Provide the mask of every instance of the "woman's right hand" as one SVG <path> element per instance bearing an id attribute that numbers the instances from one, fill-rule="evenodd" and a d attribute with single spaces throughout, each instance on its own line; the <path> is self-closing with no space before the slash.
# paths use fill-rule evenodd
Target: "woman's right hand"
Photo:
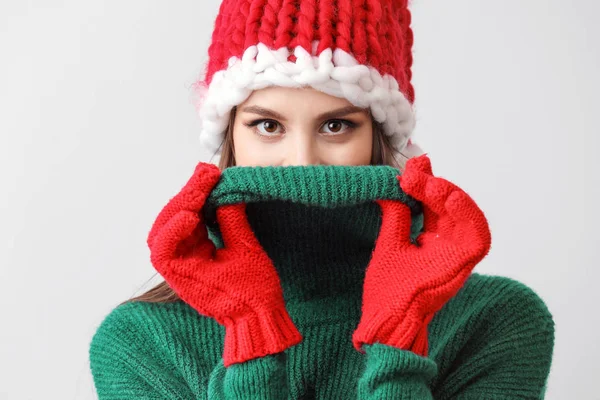
<path id="1" fill-rule="evenodd" d="M 214 318 L 217 322 L 225 326 L 225 335 L 223 359 L 225 366 L 280 352 L 302 341 L 302 337 L 286 310 L 281 283 L 274 265 L 256 238 L 250 226 L 245 213 L 246 204 L 225 205 L 217 209 L 217 218 L 224 244 L 223 249 L 217 249 L 209 238 L 202 216 L 201 210 L 220 177 L 220 170 L 212 164 L 199 163 L 192 177 L 177 195 L 172 198 L 159 214 L 148 236 L 147 242 L 151 252 L 151 262 L 179 297 L 203 315 Z"/>

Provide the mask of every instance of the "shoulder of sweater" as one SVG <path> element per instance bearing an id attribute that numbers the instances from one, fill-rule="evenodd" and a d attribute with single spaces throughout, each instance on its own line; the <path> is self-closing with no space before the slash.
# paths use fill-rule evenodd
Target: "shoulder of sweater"
<path id="1" fill-rule="evenodd" d="M 148 398 L 175 399 L 204 398 L 206 380 L 222 354 L 220 326 L 213 321 L 199 314 L 184 302 L 154 303 L 134 301 L 121 304 L 112 309 L 99 325 L 89 345 L 89 356 L 90 368 L 99 398 Z"/>
<path id="2" fill-rule="evenodd" d="M 455 301 L 462 303 L 468 303 L 469 305 L 480 304 L 490 307 L 508 307 L 508 309 L 503 308 L 501 311 L 506 315 L 525 313 L 550 323 L 553 322 L 553 317 L 545 302 L 535 290 L 524 283 L 510 277 L 490 275 L 478 273 L 473 273 L 465 283 L 463 287 L 457 295 Z"/>
<path id="3" fill-rule="evenodd" d="M 157 303 L 134 301 L 121 304 L 113 308 L 103 319 L 96 330 L 90 343 L 90 358 L 108 351 L 129 354 L 133 352 L 139 356 L 173 351 L 169 349 L 174 343 L 199 347 L 204 345 L 209 346 L 213 339 L 222 336 L 222 327 L 213 320 L 200 314 L 182 300 L 174 302 L 166 303 Z"/>
<path id="4" fill-rule="evenodd" d="M 436 317 L 438 323 L 445 326 L 450 325 L 468 327 L 472 334 L 497 336 L 516 335 L 535 336 L 552 348 L 554 341 L 555 325 L 553 317 L 545 302 L 535 290 L 522 282 L 509 277 L 472 273 L 458 293 L 439 311 Z"/>

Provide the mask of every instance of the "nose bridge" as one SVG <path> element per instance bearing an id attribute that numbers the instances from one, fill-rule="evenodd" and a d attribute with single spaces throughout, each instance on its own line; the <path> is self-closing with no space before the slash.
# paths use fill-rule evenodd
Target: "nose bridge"
<path id="1" fill-rule="evenodd" d="M 318 149 L 315 136 L 311 130 L 305 127 L 297 129 L 293 134 L 293 138 L 290 142 L 290 148 L 288 152 L 288 163 L 292 165 L 304 165 L 319 164 Z"/>

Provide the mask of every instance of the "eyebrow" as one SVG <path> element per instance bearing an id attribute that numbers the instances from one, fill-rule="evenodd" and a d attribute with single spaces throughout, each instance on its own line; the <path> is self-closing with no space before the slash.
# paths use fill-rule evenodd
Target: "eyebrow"
<path id="1" fill-rule="evenodd" d="M 366 112 L 366 109 L 358 107 L 353 105 L 349 105 L 338 109 L 329 111 L 321 114 L 317 116 L 317 119 L 330 119 L 344 116 L 350 114 L 360 112 Z M 258 106 L 254 105 L 250 106 L 247 106 L 242 109 L 243 112 L 254 113 L 265 117 L 277 119 L 285 121 L 286 120 L 284 116 L 272 110 Z"/>

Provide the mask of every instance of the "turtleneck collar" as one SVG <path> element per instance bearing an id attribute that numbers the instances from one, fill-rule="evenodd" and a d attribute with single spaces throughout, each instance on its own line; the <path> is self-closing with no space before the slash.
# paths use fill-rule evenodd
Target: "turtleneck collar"
<path id="1" fill-rule="evenodd" d="M 320 318 L 344 318 L 359 315 L 364 275 L 382 223 L 379 206 L 373 201 L 380 199 L 397 199 L 411 207 L 413 217 L 412 230 L 414 237 L 420 231 L 422 224 L 421 204 L 402 191 L 397 180 L 398 170 L 388 166 L 295 166 L 290 167 L 234 167 L 224 170 L 220 181 L 211 194 L 204 209 L 205 216 L 211 237 L 219 248 L 222 244 L 215 218 L 216 208 L 224 204 L 247 203 L 246 214 L 257 238 L 274 263 L 280 277 L 288 310 L 295 320 L 306 318 L 316 322 Z"/>

